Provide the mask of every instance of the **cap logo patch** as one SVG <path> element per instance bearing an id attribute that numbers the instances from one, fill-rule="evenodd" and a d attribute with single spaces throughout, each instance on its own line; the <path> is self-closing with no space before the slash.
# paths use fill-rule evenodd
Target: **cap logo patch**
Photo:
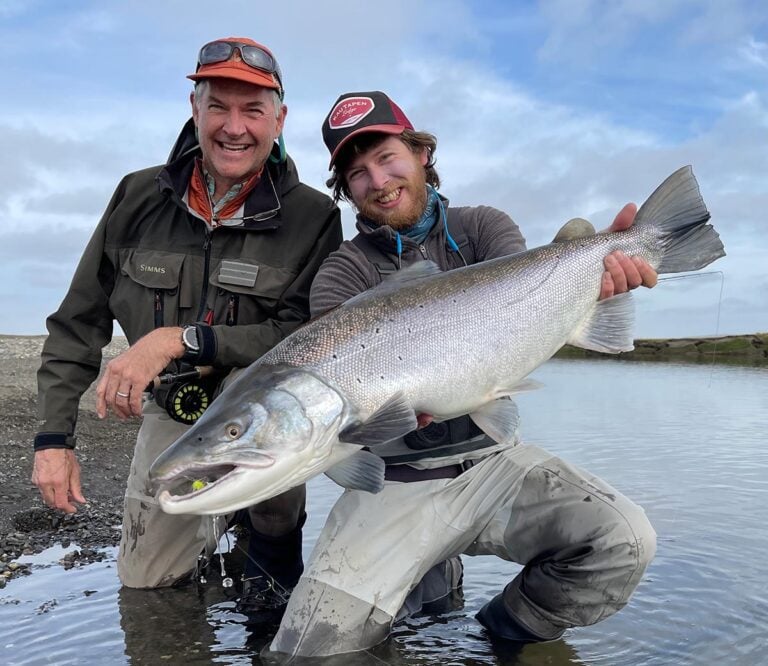
<path id="1" fill-rule="evenodd" d="M 329 116 L 329 125 L 330 129 L 342 129 L 354 126 L 373 111 L 375 107 L 373 100 L 369 97 L 351 97 L 343 100 L 336 105 Z"/>

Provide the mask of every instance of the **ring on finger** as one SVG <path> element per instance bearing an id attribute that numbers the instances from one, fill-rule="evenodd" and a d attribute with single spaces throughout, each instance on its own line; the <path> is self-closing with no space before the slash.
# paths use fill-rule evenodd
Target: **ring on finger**
<path id="1" fill-rule="evenodd" d="M 117 397 L 123 398 L 127 398 L 129 397 L 129 393 L 125 393 L 120 391 L 117 391 L 116 394 Z"/>

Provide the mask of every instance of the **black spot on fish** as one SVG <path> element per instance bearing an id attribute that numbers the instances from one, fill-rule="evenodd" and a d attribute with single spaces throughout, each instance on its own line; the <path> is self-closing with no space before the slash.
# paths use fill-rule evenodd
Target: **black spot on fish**
<path id="1" fill-rule="evenodd" d="M 581 501 L 587 502 L 591 502 L 592 500 L 593 499 L 589 496 L 587 496 Z"/>
<path id="2" fill-rule="evenodd" d="M 380 332 L 380 328 L 377 327 L 375 331 L 378 334 Z"/>
<path id="3" fill-rule="evenodd" d="M 365 349 L 365 345 L 361 343 L 361 345 L 360 345 L 362 349 Z"/>
<path id="4" fill-rule="evenodd" d="M 338 358 L 336 354 L 333 354 L 333 358 L 336 359 Z"/>
<path id="5" fill-rule="evenodd" d="M 357 378 L 357 382 L 359 383 L 363 383 L 362 382 L 360 378 Z"/>

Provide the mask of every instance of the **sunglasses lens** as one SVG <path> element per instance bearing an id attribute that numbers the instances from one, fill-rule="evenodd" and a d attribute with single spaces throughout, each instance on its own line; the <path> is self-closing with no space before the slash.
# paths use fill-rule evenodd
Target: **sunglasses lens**
<path id="1" fill-rule="evenodd" d="M 248 64 L 253 67 L 270 72 L 274 71 L 275 67 L 273 59 L 265 52 L 259 48 L 248 46 L 242 46 L 241 51 L 243 60 Z"/>
<path id="2" fill-rule="evenodd" d="M 200 65 L 205 65 L 225 61 L 231 56 L 234 48 L 230 43 L 218 41 L 207 44 L 201 49 L 199 59 Z"/>

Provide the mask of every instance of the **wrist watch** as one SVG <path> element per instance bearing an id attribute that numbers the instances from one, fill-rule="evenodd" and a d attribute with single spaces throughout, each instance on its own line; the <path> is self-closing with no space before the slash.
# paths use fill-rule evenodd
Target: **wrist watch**
<path id="1" fill-rule="evenodd" d="M 189 359 L 194 359 L 199 355 L 200 349 L 197 326 L 193 324 L 182 327 L 181 340 L 186 352 L 182 358 Z"/>

